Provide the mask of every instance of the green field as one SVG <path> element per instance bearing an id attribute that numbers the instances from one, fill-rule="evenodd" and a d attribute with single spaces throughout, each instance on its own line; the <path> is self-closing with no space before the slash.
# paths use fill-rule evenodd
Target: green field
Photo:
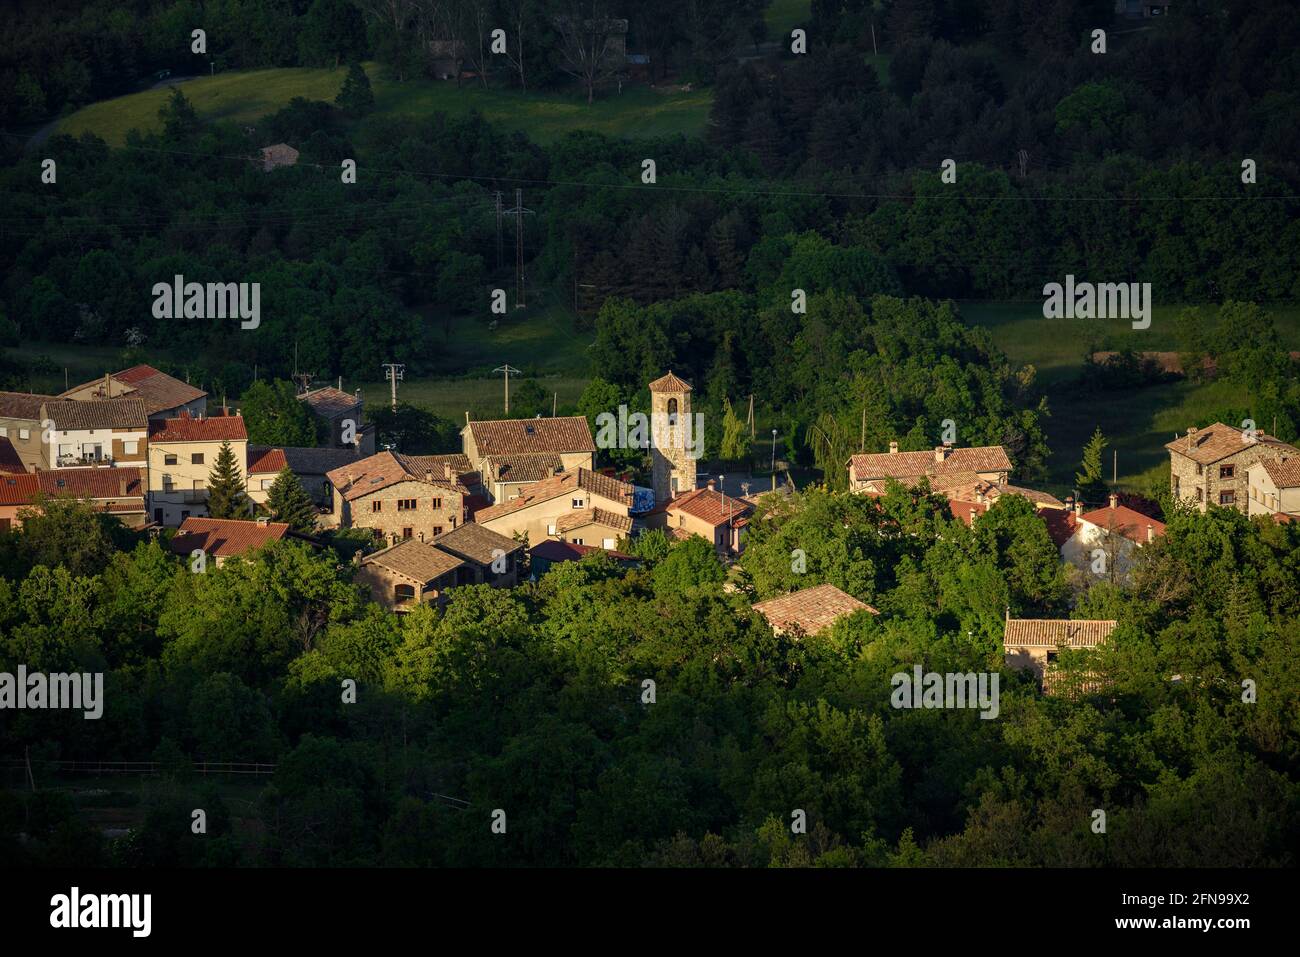
<path id="1" fill-rule="evenodd" d="M 419 79 L 398 82 L 382 64 L 366 63 L 376 100 L 375 116 L 426 116 L 436 112 L 455 114 L 477 110 L 488 120 L 507 129 L 522 131 L 541 144 L 574 130 L 592 130 L 617 136 L 644 137 L 677 134 L 698 135 L 703 129 L 712 100 L 708 90 L 683 91 L 671 87 L 659 90 L 639 85 L 625 86 L 622 93 L 607 91 L 589 106 L 577 89 L 526 94 L 513 90 L 486 88 L 466 81 L 459 90 L 454 82 Z M 285 106 L 295 97 L 332 102 L 345 78 L 346 69 L 284 68 L 236 72 L 186 81 L 179 86 L 202 118 L 249 125 Z M 89 105 L 60 122 L 57 132 L 75 135 L 90 131 L 112 145 L 122 145 L 128 129 L 157 130 L 157 113 L 171 92 L 164 87 Z"/>
<path id="2" fill-rule="evenodd" d="M 770 38 L 777 40 L 788 37 L 791 30 L 798 26 L 808 27 L 811 4 L 810 0 L 772 0 L 763 14 L 767 24 Z"/>
<path id="3" fill-rule="evenodd" d="M 1162 446 L 1178 431 L 1183 431 L 1199 417 L 1226 408 L 1249 406 L 1249 398 L 1242 387 L 1219 381 L 1200 385 L 1184 381 L 1132 390 L 1109 392 L 1081 400 L 1067 388 L 1077 376 L 1086 355 L 1093 350 L 1169 351 L 1176 348 L 1173 320 L 1185 306 L 1154 307 L 1150 329 L 1134 331 L 1127 322 L 1112 320 L 1048 319 L 1042 317 L 1040 301 L 1028 302 L 960 304 L 966 323 L 988 329 L 997 345 L 1016 366 L 1033 364 L 1046 391 L 1052 414 L 1045 427 L 1051 454 L 1049 491 L 1069 491 L 1086 442 L 1098 426 L 1111 442 L 1106 451 L 1107 476 L 1112 468 L 1111 452 L 1118 452 L 1119 485 L 1136 489 L 1167 466 L 1167 454 Z M 1289 349 L 1300 349 L 1300 308 L 1270 306 L 1283 342 Z"/>

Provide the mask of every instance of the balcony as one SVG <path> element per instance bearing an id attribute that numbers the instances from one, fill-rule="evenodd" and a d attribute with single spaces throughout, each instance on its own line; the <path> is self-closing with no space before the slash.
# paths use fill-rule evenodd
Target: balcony
<path id="1" fill-rule="evenodd" d="M 108 455 L 95 456 L 79 455 L 65 455 L 56 456 L 55 468 L 94 467 L 113 467 L 114 459 Z"/>

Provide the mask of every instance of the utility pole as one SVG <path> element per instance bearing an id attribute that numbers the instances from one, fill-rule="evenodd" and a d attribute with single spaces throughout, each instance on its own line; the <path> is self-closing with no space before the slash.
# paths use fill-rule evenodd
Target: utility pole
<path id="1" fill-rule="evenodd" d="M 516 264 L 517 292 L 516 309 L 525 308 L 525 281 L 523 265 L 524 259 L 523 232 L 523 216 L 534 212 L 522 206 L 522 189 L 516 189 L 515 208 L 502 211 L 504 215 L 513 215 L 516 219 Z"/>
<path id="2" fill-rule="evenodd" d="M 865 404 L 862 412 L 860 445 L 860 452 L 865 452 L 865 439 L 866 417 L 866 409 Z"/>
<path id="3" fill-rule="evenodd" d="M 751 442 L 755 437 L 754 404 L 754 397 L 752 393 L 749 395 L 748 410 L 748 423 L 751 433 Z"/>
<path id="4" fill-rule="evenodd" d="M 292 377 L 299 385 L 299 395 L 304 394 L 310 390 L 310 386 L 314 375 L 308 372 L 295 372 Z"/>
<path id="5" fill-rule="evenodd" d="M 386 371 L 386 379 L 391 383 L 391 408 L 395 413 L 397 404 L 397 382 L 404 379 L 404 364 L 392 363 L 386 363 L 382 366 Z"/>
<path id="6" fill-rule="evenodd" d="M 1113 450 L 1113 458 L 1112 481 L 1113 486 L 1117 485 L 1117 450 Z"/>
<path id="7" fill-rule="evenodd" d="M 558 398 L 558 392 L 553 392 L 552 418 L 556 418 L 556 413 Z"/>
<path id="8" fill-rule="evenodd" d="M 509 410 L 509 377 L 511 373 L 519 374 L 520 370 L 512 368 L 508 363 L 493 370 L 494 373 L 504 373 L 504 411 L 508 416 Z"/>

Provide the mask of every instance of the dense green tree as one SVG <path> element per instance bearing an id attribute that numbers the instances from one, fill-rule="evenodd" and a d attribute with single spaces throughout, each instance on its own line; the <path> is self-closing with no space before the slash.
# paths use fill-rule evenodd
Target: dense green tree
<path id="1" fill-rule="evenodd" d="M 266 507 L 271 519 L 275 521 L 288 523 L 295 531 L 310 534 L 316 531 L 318 510 L 315 504 L 291 469 L 287 465 L 277 475 L 268 493 Z"/>
<path id="2" fill-rule="evenodd" d="M 207 505 L 209 516 L 216 518 L 246 518 L 249 514 L 245 480 L 229 440 L 223 442 L 207 480 Z"/>

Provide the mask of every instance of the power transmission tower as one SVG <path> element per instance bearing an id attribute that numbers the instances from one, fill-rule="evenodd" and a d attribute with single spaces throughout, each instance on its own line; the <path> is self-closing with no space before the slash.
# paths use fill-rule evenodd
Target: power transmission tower
<path id="1" fill-rule="evenodd" d="M 504 215 L 510 215 L 516 217 L 516 260 L 517 294 L 516 309 L 525 307 L 524 248 L 523 241 L 523 215 L 532 214 L 532 210 L 524 208 L 522 204 L 522 189 L 516 189 L 516 200 L 514 208 L 502 211 Z"/>
<path id="2" fill-rule="evenodd" d="M 392 411 L 396 412 L 397 400 L 397 382 L 404 379 L 404 364 L 392 363 L 387 363 L 382 366 L 386 371 L 386 378 L 391 384 L 391 405 Z"/>
<path id="3" fill-rule="evenodd" d="M 508 363 L 493 370 L 494 373 L 504 373 L 504 411 L 508 416 L 509 410 L 509 377 L 511 373 L 519 374 L 520 370 L 512 368 Z"/>

